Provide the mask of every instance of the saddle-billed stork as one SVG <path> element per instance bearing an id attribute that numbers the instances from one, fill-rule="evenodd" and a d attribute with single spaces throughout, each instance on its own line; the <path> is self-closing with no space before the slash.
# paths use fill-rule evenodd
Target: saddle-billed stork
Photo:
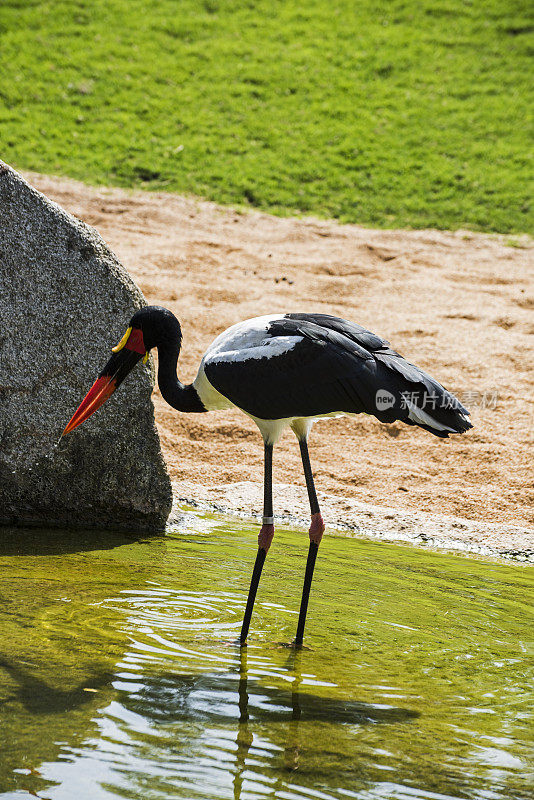
<path id="1" fill-rule="evenodd" d="M 423 428 L 441 438 L 447 438 L 450 433 L 462 433 L 473 427 L 467 418 L 469 412 L 435 380 L 392 349 L 387 341 L 357 324 L 326 314 L 289 313 L 268 315 L 238 323 L 219 335 L 204 354 L 195 380 L 190 386 L 180 383 L 176 371 L 182 340 L 181 326 L 171 311 L 160 307 L 148 305 L 135 313 L 120 343 L 114 348 L 112 356 L 65 428 L 63 436 L 76 428 L 104 403 L 141 359 L 146 360 L 151 349 L 158 348 L 158 385 L 166 402 L 181 412 L 203 412 L 237 407 L 256 422 L 264 441 L 264 498 L 262 526 L 258 538 L 258 548 L 239 641 L 242 646 L 246 643 L 254 601 L 265 558 L 274 536 L 272 489 L 272 465 L 273 447 L 286 427 L 290 427 L 298 438 L 311 512 L 310 541 L 299 617 L 294 645 L 302 646 L 307 607 L 315 562 L 324 527 L 315 489 L 307 443 L 310 428 L 317 418 L 366 413 L 385 423 L 400 421 Z"/>

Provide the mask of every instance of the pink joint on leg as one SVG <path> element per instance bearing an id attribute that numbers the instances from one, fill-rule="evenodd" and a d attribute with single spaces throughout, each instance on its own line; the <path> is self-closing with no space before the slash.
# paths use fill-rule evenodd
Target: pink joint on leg
<path id="1" fill-rule="evenodd" d="M 325 528 L 324 522 L 320 513 L 314 513 L 311 518 L 311 524 L 309 529 L 309 533 L 310 541 L 312 541 L 319 545 L 321 541 Z"/>
<path id="2" fill-rule="evenodd" d="M 273 524 L 263 524 L 260 531 L 258 538 L 258 547 L 264 549 L 266 553 L 268 551 L 273 539 L 275 530 Z"/>

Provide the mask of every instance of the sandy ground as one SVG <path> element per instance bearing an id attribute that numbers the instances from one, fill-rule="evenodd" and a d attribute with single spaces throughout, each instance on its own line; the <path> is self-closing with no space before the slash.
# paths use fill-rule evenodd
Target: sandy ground
<path id="1" fill-rule="evenodd" d="M 380 231 L 312 219 L 278 218 L 255 212 L 246 213 L 175 195 L 91 188 L 69 180 L 28 173 L 30 183 L 100 232 L 144 292 L 148 302 L 169 307 L 182 322 L 184 341 L 180 364 L 180 379 L 191 382 L 204 349 L 218 333 L 239 320 L 274 311 L 323 311 L 353 320 L 388 338 L 396 349 L 436 377 L 471 409 L 474 431 L 442 441 L 421 430 L 397 424 L 389 427 L 367 416 L 318 423 L 311 432 L 310 449 L 325 519 L 331 528 L 508 555 L 534 553 L 532 450 L 534 427 L 532 380 L 534 317 L 533 244 L 531 239 L 460 232 L 416 231 Z M 261 511 L 262 441 L 254 424 L 239 411 L 185 416 L 167 407 L 156 390 L 156 416 L 177 499 L 249 515 Z M 307 515 L 305 491 L 296 441 L 289 432 L 275 449 L 275 512 L 304 519 Z M 118 335 L 128 320 L 117 320 Z"/>

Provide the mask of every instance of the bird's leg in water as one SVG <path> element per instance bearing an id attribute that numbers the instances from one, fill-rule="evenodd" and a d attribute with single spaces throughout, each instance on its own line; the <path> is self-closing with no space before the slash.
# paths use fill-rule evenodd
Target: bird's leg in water
<path id="1" fill-rule="evenodd" d="M 310 591 L 318 548 L 325 528 L 318 504 L 308 450 L 307 442 L 304 437 L 299 443 L 310 505 L 311 515 L 311 523 L 309 531 L 310 542 L 308 554 L 298 623 L 296 636 L 293 644 L 297 647 L 302 646 L 305 623 Z"/>
<path id="2" fill-rule="evenodd" d="M 264 448 L 264 502 L 262 526 L 258 538 L 258 550 L 252 576 L 239 642 L 242 646 L 246 644 L 253 607 L 262 570 L 268 550 L 274 536 L 274 528 L 272 490 L 272 465 L 273 445 L 265 443 Z"/>

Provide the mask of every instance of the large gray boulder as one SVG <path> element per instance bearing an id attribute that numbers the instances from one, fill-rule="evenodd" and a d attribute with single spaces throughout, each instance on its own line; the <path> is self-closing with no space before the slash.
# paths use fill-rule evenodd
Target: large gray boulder
<path id="1" fill-rule="evenodd" d="M 64 427 L 110 356 L 110 349 L 121 338 L 133 313 L 144 304 L 143 296 L 99 235 L 28 185 L 20 175 L 0 161 L 0 524 L 23 526 L 99 527 L 137 532 L 163 529 L 172 504 L 171 484 L 161 452 L 150 396 L 153 384 L 151 364 L 138 366 L 106 404 L 81 426 L 59 442 Z"/>

